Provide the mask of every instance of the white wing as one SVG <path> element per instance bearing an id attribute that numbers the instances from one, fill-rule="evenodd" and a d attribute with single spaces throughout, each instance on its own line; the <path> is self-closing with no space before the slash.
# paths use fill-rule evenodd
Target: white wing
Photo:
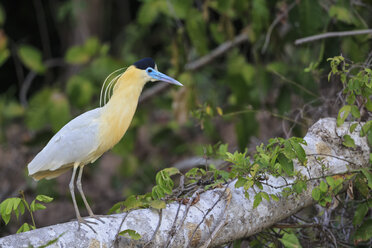
<path id="1" fill-rule="evenodd" d="M 90 154 L 98 148 L 99 123 L 99 119 L 101 112 L 101 108 L 97 108 L 82 114 L 83 115 L 78 116 L 65 125 L 59 132 L 55 134 L 45 147 L 36 156 L 28 165 L 29 174 L 31 175 L 41 171 L 49 170 L 53 171 L 65 165 L 77 162 L 90 162 L 85 160 L 87 160 Z"/>

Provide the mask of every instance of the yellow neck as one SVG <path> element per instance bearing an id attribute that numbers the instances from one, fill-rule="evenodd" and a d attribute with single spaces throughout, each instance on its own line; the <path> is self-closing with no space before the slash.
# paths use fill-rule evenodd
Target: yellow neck
<path id="1" fill-rule="evenodd" d="M 131 122 L 137 107 L 139 97 L 144 85 L 146 82 L 142 75 L 136 67 L 130 66 L 127 70 L 118 80 L 114 88 L 114 91 L 112 96 L 108 103 L 102 108 L 100 122 L 100 137 L 101 145 L 99 149 L 99 153 L 103 153 L 111 148 L 120 141 L 127 130 Z"/>

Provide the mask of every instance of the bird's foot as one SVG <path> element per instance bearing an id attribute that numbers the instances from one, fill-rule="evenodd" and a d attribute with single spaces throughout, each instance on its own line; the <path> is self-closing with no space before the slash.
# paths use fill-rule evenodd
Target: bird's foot
<path id="1" fill-rule="evenodd" d="M 87 226 L 95 233 L 97 233 L 91 225 L 93 225 L 91 224 L 97 225 L 98 223 L 91 221 L 86 220 L 83 218 L 79 217 L 77 218 L 78 222 L 78 229 L 79 231 L 82 224 L 83 224 Z"/>
<path id="2" fill-rule="evenodd" d="M 98 215 L 92 214 L 87 217 L 85 218 L 93 218 L 99 221 L 103 224 L 105 224 L 105 222 L 101 219 L 107 216 L 102 215 Z"/>

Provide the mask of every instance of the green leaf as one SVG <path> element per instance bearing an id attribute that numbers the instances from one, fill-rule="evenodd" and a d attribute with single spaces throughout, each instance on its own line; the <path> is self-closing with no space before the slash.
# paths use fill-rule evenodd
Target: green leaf
<path id="1" fill-rule="evenodd" d="M 279 201 L 279 197 L 274 194 L 270 194 L 271 198 L 275 201 L 277 201 L 275 202 Z"/>
<path id="2" fill-rule="evenodd" d="M 368 186 L 371 190 L 372 188 L 372 174 L 368 169 L 364 168 L 361 169 L 361 170 L 363 174 L 367 179 L 368 183 Z"/>
<path id="3" fill-rule="evenodd" d="M 206 23 L 202 15 L 199 11 L 193 10 L 192 10 L 190 14 L 193 18 L 187 18 L 186 21 L 186 28 L 188 36 L 189 36 L 193 46 L 195 47 L 197 52 L 199 55 L 203 55 L 207 53 L 208 51 L 208 42 L 206 34 Z"/>
<path id="4" fill-rule="evenodd" d="M 158 185 L 157 185 L 153 187 L 152 190 L 152 197 L 155 199 L 160 199 L 164 197 L 165 195 L 164 190 Z"/>
<path id="5" fill-rule="evenodd" d="M 354 21 L 354 19 L 352 13 L 346 8 L 341 6 L 333 5 L 332 5 L 328 13 L 330 17 L 333 17 L 340 21 L 344 22 L 348 24 L 352 24 Z"/>
<path id="6" fill-rule="evenodd" d="M 282 168 L 288 176 L 292 176 L 294 171 L 293 161 L 289 159 L 282 153 L 281 152 L 278 156 L 278 160 Z"/>
<path id="7" fill-rule="evenodd" d="M 67 83 L 67 84 L 66 88 L 69 99 L 74 105 L 81 108 L 87 106 L 90 102 L 94 94 L 94 89 L 93 84 L 91 81 L 84 77 L 76 75 L 70 77 Z"/>
<path id="8" fill-rule="evenodd" d="M 337 186 L 333 177 L 329 176 L 325 178 L 327 179 L 326 180 L 330 187 L 335 188 Z"/>
<path id="9" fill-rule="evenodd" d="M 349 131 L 351 133 L 353 133 L 356 128 L 358 124 L 359 123 L 354 123 L 350 126 Z"/>
<path id="10" fill-rule="evenodd" d="M 299 194 L 303 192 L 303 189 L 304 191 L 307 187 L 306 182 L 302 181 L 303 180 L 298 180 L 293 186 L 294 189 L 297 194 Z"/>
<path id="11" fill-rule="evenodd" d="M 302 164 L 305 163 L 306 159 L 306 154 L 302 146 L 297 142 L 292 139 L 290 139 L 290 142 L 297 156 L 297 157 Z"/>
<path id="12" fill-rule="evenodd" d="M 31 212 L 37 211 L 36 210 L 36 206 L 35 208 L 36 200 L 33 200 L 31 204 L 30 203 L 30 208 Z"/>
<path id="13" fill-rule="evenodd" d="M 42 204 L 38 203 L 37 203 L 35 205 L 35 210 L 42 210 L 47 208 Z"/>
<path id="14" fill-rule="evenodd" d="M 31 227 L 28 223 L 24 223 L 17 231 L 16 233 L 20 233 L 28 231 L 32 229 L 32 225 Z"/>
<path id="15" fill-rule="evenodd" d="M 247 180 L 246 178 L 239 176 L 237 182 L 235 184 L 235 188 L 238 188 L 243 187 Z"/>
<path id="16" fill-rule="evenodd" d="M 357 229 L 355 233 L 354 240 L 359 241 L 365 241 L 369 240 L 372 236 L 372 219 L 367 219 L 369 220 L 364 221 L 362 225 Z"/>
<path id="17" fill-rule="evenodd" d="M 45 126 L 48 121 L 48 109 L 50 104 L 49 103 L 52 91 L 48 88 L 44 88 L 44 89 L 34 94 L 30 99 L 28 108 L 26 112 L 26 120 L 25 120 L 28 128 L 34 131 L 40 129 Z"/>
<path id="18" fill-rule="evenodd" d="M 296 235 L 292 233 L 285 232 L 282 238 L 280 239 L 279 239 L 284 246 L 284 247 L 289 248 L 300 248 L 302 247 Z"/>
<path id="19" fill-rule="evenodd" d="M 259 0 L 253 0 L 252 3 L 252 7 L 250 8 L 251 12 L 253 29 L 258 34 L 268 26 L 270 16 L 270 12 L 267 5 L 269 4 L 265 1 Z"/>
<path id="20" fill-rule="evenodd" d="M 137 19 L 138 23 L 141 25 L 146 26 L 151 24 L 155 22 L 156 18 L 162 13 L 167 13 L 168 11 L 167 3 L 166 1 L 158 0 L 154 0 L 150 1 L 146 1 L 141 4 L 141 7 L 138 12 Z"/>
<path id="21" fill-rule="evenodd" d="M 261 203 L 262 199 L 262 197 L 260 193 L 262 192 L 260 192 L 256 194 L 254 198 L 253 207 L 254 208 L 255 208 Z"/>
<path id="22" fill-rule="evenodd" d="M 354 214 L 353 223 L 354 226 L 359 225 L 361 224 L 369 209 L 366 203 L 362 203 L 358 205 L 356 210 Z"/>
<path id="23" fill-rule="evenodd" d="M 126 230 L 120 232 L 119 235 L 127 237 L 134 240 L 137 240 L 141 239 L 141 235 L 135 231 L 130 229 L 126 229 Z"/>
<path id="24" fill-rule="evenodd" d="M 367 110 L 372 112 L 372 103 L 371 99 L 367 99 L 367 102 L 365 106 L 366 106 Z"/>
<path id="25" fill-rule="evenodd" d="M 342 144 L 347 147 L 351 148 L 355 148 L 356 146 L 354 141 L 351 137 L 350 135 L 344 135 L 343 138 L 343 142 Z"/>
<path id="26" fill-rule="evenodd" d="M 362 126 L 362 128 L 360 132 L 360 136 L 362 137 L 366 136 L 369 130 L 371 129 L 372 125 L 372 120 L 371 120 L 367 122 Z"/>
<path id="27" fill-rule="evenodd" d="M 44 195 L 37 195 L 36 200 L 37 200 L 41 202 L 48 203 L 54 200 L 52 199 L 54 198 Z"/>
<path id="28" fill-rule="evenodd" d="M 123 204 L 125 207 L 125 211 L 126 211 L 137 208 L 142 207 L 143 205 L 142 201 L 141 201 L 136 198 L 137 197 L 133 195 L 131 196 L 130 196 L 125 200 Z"/>
<path id="29" fill-rule="evenodd" d="M 1 215 L 3 220 L 6 225 L 9 223 L 11 217 L 10 213 L 9 215 L 3 214 L 5 215 Z"/>
<path id="30" fill-rule="evenodd" d="M 178 169 L 174 167 L 169 167 L 171 168 L 167 168 L 163 170 L 163 171 L 169 175 L 170 176 L 177 175 L 175 174 L 180 174 L 180 173 L 179 169 Z"/>
<path id="31" fill-rule="evenodd" d="M 351 105 L 351 113 L 354 118 L 360 118 L 360 113 L 359 108 L 355 105 Z"/>
<path id="32" fill-rule="evenodd" d="M 321 194 L 320 190 L 318 189 L 320 188 L 314 188 L 312 191 L 312 196 L 315 201 L 319 201 Z"/>
<path id="33" fill-rule="evenodd" d="M 27 68 L 40 74 L 42 74 L 46 71 L 46 67 L 44 65 L 42 61 L 42 56 L 41 52 L 37 49 L 31 46 L 27 45 L 21 45 L 18 50 L 18 55 L 20 59 Z"/>
<path id="34" fill-rule="evenodd" d="M 21 215 L 23 215 L 25 211 L 25 207 L 23 202 L 21 202 L 18 207 Z"/>
<path id="35" fill-rule="evenodd" d="M 337 126 L 339 126 L 343 124 L 346 119 L 349 115 L 351 111 L 351 106 L 349 105 L 344 105 L 339 111 L 337 119 Z"/>
<path id="36" fill-rule="evenodd" d="M 119 211 L 123 205 L 124 202 L 122 201 L 120 202 L 119 202 L 113 205 L 108 212 L 108 214 L 118 213 L 121 211 Z"/>
<path id="37" fill-rule="evenodd" d="M 266 192 L 262 191 L 261 194 L 264 199 L 268 201 L 270 201 L 270 197 L 269 196 Z"/>
<path id="38" fill-rule="evenodd" d="M 57 91 L 56 91 L 52 93 L 50 100 L 50 104 L 47 111 L 50 123 L 54 132 L 56 132 L 60 130 L 71 118 L 69 102 L 64 94 Z"/>
<path id="39" fill-rule="evenodd" d="M 160 209 L 164 209 L 166 207 L 166 203 L 164 201 L 160 200 L 154 200 L 150 202 L 150 207 L 160 210 Z"/>
<path id="40" fill-rule="evenodd" d="M 323 181 L 321 181 L 320 184 L 319 188 L 321 192 L 322 191 L 324 193 L 328 191 L 328 185 Z"/>
<path id="41" fill-rule="evenodd" d="M 73 46 L 69 48 L 65 56 L 65 61 L 68 63 L 77 65 L 80 64 L 84 64 L 88 62 L 90 60 L 91 56 L 86 50 L 84 50 L 82 46 Z"/>
<path id="42" fill-rule="evenodd" d="M 9 198 L 5 200 L 0 204 L 0 212 L 1 216 L 5 223 L 6 224 L 10 223 L 9 222 L 11 217 L 11 213 L 13 208 L 13 203 L 14 203 L 16 198 Z"/>

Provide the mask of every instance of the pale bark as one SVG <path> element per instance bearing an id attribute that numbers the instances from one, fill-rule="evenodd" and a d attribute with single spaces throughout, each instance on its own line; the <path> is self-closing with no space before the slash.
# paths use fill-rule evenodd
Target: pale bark
<path id="1" fill-rule="evenodd" d="M 79 232 L 76 221 L 51 226 L 20 234 L 8 236 L 0 239 L 0 247 L 27 247 L 31 244 L 35 247 L 43 245 L 62 234 L 58 241 L 48 247 L 142 247 L 151 240 L 147 247 L 166 247 L 166 243 L 171 240 L 169 247 L 202 247 L 213 246 L 255 234 L 283 219 L 314 203 L 311 194 L 312 189 L 318 184 L 320 180 L 311 180 L 308 184 L 307 190 L 298 196 L 293 195 L 287 198 L 281 197 L 278 202 L 264 200 L 257 208 L 253 209 L 253 200 L 258 188 L 249 190 L 250 198 L 246 198 L 242 188 L 235 189 L 233 181 L 227 188 L 213 189 L 201 194 L 200 199 L 195 205 L 189 207 L 187 215 L 184 219 L 187 207 L 176 202 L 169 204 L 162 212 L 162 218 L 160 227 L 152 240 L 151 239 L 158 224 L 160 214 L 156 211 L 149 209 L 134 210 L 128 213 L 118 214 L 103 218 L 105 224 L 98 222 L 94 227 L 97 233 L 83 225 Z M 342 146 L 342 136 L 348 133 L 350 122 L 337 129 L 335 119 L 328 118 L 320 120 L 310 128 L 305 138 L 308 146 L 304 146 L 306 154 L 312 154 L 308 159 L 307 168 L 296 164 L 294 168 L 308 177 L 315 178 L 340 173 L 346 173 L 356 169 L 369 166 L 369 155 L 370 151 L 365 137 L 359 137 L 360 125 L 351 135 L 357 147 L 353 149 Z M 293 178 L 275 178 L 268 175 L 267 183 L 276 187 L 264 186 L 264 191 L 271 194 L 280 194 L 283 185 L 293 182 Z M 136 231 L 143 237 L 137 241 L 120 236 L 115 244 L 115 238 L 120 228 L 120 230 L 131 229 Z M 179 211 L 173 238 L 168 238 L 179 206 Z M 315 157 L 322 157 L 323 169 Z M 125 221 L 121 224 L 125 216 Z"/>

